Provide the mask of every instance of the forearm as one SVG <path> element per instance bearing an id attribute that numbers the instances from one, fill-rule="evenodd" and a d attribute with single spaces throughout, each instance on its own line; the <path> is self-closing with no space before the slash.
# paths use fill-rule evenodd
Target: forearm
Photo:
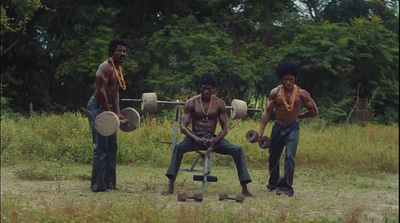
<path id="1" fill-rule="evenodd" d="M 313 117 L 317 115 L 318 113 L 318 111 L 314 110 L 316 111 L 312 110 L 307 110 L 307 111 L 302 113 L 298 115 L 298 119 L 304 119 Z"/>
<path id="2" fill-rule="evenodd" d="M 117 88 L 115 95 L 114 93 L 113 102 L 113 104 L 115 109 L 115 113 L 118 115 L 120 114 L 119 99 L 119 93 Z"/>
<path id="3" fill-rule="evenodd" d="M 225 137 L 228 133 L 228 130 L 226 129 L 222 130 L 221 130 L 214 139 L 215 141 L 215 143 L 219 141 Z"/>
<path id="4" fill-rule="evenodd" d="M 270 119 L 270 115 L 269 112 L 265 111 L 262 116 L 261 118 L 260 125 L 260 130 L 259 132 L 260 136 L 263 136 L 264 131 L 266 126 Z"/>
<path id="5" fill-rule="evenodd" d="M 105 109 L 106 111 L 110 111 L 110 106 L 109 108 L 108 100 L 106 94 L 104 90 L 100 90 L 96 92 L 95 95 L 96 101 L 97 99 L 99 103 L 101 108 Z"/>

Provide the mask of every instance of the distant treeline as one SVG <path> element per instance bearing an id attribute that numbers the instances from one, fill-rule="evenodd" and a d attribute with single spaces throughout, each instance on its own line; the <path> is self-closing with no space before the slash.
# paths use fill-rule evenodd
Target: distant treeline
<path id="1" fill-rule="evenodd" d="M 278 61 L 287 60 L 297 63 L 301 69 L 296 84 L 310 92 L 319 107 L 321 117 L 332 122 L 345 122 L 352 111 L 357 100 L 362 101 L 356 109 L 365 109 L 374 113 L 374 120 L 383 123 L 399 122 L 399 20 L 398 1 L 364 0 L 321 1 L 309 0 L 292 1 L 238 0 L 175 0 L 153 1 L 133 0 L 129 1 L 81 0 L 3 0 L 1 4 L 1 108 L 23 113 L 31 110 L 51 112 L 78 111 L 84 108 L 93 91 L 94 77 L 99 64 L 108 58 L 107 47 L 110 40 L 116 38 L 124 39 L 128 46 L 127 61 L 123 64 L 127 90 L 121 92 L 121 98 L 140 98 L 142 93 L 155 91 L 161 100 L 185 100 L 197 93 L 196 82 L 200 73 L 213 72 L 217 78 L 217 94 L 228 103 L 235 98 L 247 101 L 249 106 L 263 109 L 270 90 L 279 83 L 274 71 Z"/>

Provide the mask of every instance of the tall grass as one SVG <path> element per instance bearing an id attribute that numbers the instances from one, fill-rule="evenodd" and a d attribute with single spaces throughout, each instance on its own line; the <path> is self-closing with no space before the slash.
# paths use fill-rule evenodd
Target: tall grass
<path id="1" fill-rule="evenodd" d="M 398 173 L 399 167 L 399 144 L 398 125 L 387 126 L 376 124 L 369 124 L 365 126 L 354 124 L 329 124 L 320 119 L 300 121 L 300 140 L 296 157 L 296 165 L 348 169 L 362 171 L 385 171 Z M 47 114 L 33 114 L 28 118 L 20 117 L 16 119 L 3 118 L 1 122 L 1 164 L 10 165 L 25 159 L 35 159 L 68 163 L 81 163 L 90 164 L 93 156 L 93 148 L 90 130 L 87 118 L 79 113 L 65 113 L 61 115 Z M 118 155 L 117 159 L 120 164 L 131 164 L 135 165 L 144 164 L 154 165 L 163 167 L 168 165 L 170 160 L 171 146 L 161 142 L 171 142 L 173 135 L 173 118 L 168 117 L 158 118 L 150 116 L 143 116 L 141 126 L 133 132 L 127 133 L 118 131 Z M 269 154 L 267 150 L 260 149 L 257 144 L 248 143 L 245 138 L 246 132 L 251 129 L 259 130 L 259 122 L 254 120 L 229 120 L 229 133 L 226 138 L 243 147 L 245 153 L 247 165 L 251 167 L 267 168 Z M 213 159 L 214 165 L 234 165 L 230 156 L 216 155 Z M 189 153 L 184 155 L 184 165 L 188 164 L 194 159 L 195 153 Z M 266 134 L 270 134 L 273 123 L 267 123 Z M 178 141 L 184 137 L 178 132 Z"/>

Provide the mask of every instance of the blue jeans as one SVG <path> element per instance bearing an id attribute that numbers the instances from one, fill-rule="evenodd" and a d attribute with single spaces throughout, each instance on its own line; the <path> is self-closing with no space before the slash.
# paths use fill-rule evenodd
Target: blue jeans
<path id="1" fill-rule="evenodd" d="M 293 196 L 294 192 L 292 185 L 293 185 L 293 181 L 295 165 L 295 157 L 299 140 L 299 122 L 294 122 L 285 126 L 279 124 L 275 122 L 271 134 L 271 145 L 269 149 L 269 171 L 270 175 L 269 182 L 267 188 L 271 190 L 276 190 L 277 194 L 284 193 L 290 196 Z M 284 146 L 286 149 L 284 163 L 284 170 L 281 176 L 279 176 L 280 171 L 279 165 Z"/>
<path id="2" fill-rule="evenodd" d="M 242 147 L 231 142 L 225 139 L 222 139 L 214 145 L 214 152 L 221 154 L 230 155 L 233 157 L 236 167 L 240 183 L 243 184 L 251 182 L 251 179 L 248 172 Z M 185 136 L 181 141 L 177 143 L 173 149 L 172 153 L 171 162 L 169 167 L 165 175 L 169 178 L 176 179 L 181 163 L 184 153 L 197 150 L 208 150 L 204 146 L 200 145 L 190 138 Z M 199 137 L 202 137 L 209 133 L 193 133 Z M 216 134 L 210 134 L 214 136 Z"/>
<path id="3" fill-rule="evenodd" d="M 94 97 L 91 97 L 87 105 L 87 113 L 92 135 L 93 143 L 94 147 L 93 164 L 92 174 L 91 181 L 91 191 L 96 192 L 103 191 L 107 189 L 111 189 L 116 187 L 116 168 L 117 144 L 117 137 L 116 133 L 110 136 L 104 136 L 98 133 L 95 128 L 95 120 L 97 116 L 101 113 L 105 111 Z"/>

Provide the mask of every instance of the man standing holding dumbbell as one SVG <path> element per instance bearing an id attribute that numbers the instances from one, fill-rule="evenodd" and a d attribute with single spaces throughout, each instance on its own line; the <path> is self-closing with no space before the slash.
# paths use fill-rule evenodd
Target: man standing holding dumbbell
<path id="1" fill-rule="evenodd" d="M 245 159 L 242 147 L 231 142 L 224 138 L 228 133 L 228 126 L 225 102 L 217 97 L 213 95 L 216 82 L 215 77 L 210 73 L 203 73 L 199 81 L 201 94 L 193 97 L 187 101 L 184 107 L 183 122 L 181 126 L 181 131 L 186 137 L 176 144 L 173 150 L 170 166 L 165 175 L 169 178 L 169 187 L 167 191 L 162 192 L 163 195 L 173 194 L 174 190 L 174 183 L 178 173 L 184 153 L 197 150 L 205 150 L 212 146 L 214 152 L 222 154 L 231 155 L 235 162 L 240 183 L 242 187 L 242 195 L 253 197 L 247 188 L 247 184 L 252 181 L 247 170 Z M 219 120 L 221 126 L 221 130 L 216 136 L 215 131 Z M 187 129 L 190 123 L 192 126 L 192 130 Z"/>
<path id="2" fill-rule="evenodd" d="M 267 191 L 271 192 L 276 189 L 277 195 L 288 196 L 293 196 L 294 191 L 292 186 L 295 166 L 295 158 L 297 147 L 299 140 L 299 126 L 298 119 L 309 118 L 318 115 L 318 110 L 314 101 L 306 90 L 300 88 L 294 83 L 298 73 L 298 66 L 291 62 L 284 61 L 278 64 L 276 72 L 278 77 L 281 81 L 280 85 L 271 90 L 266 108 L 262 115 L 260 124 L 259 141 L 261 141 L 266 125 L 270 120 L 270 116 L 275 108 L 275 122 L 273 126 L 270 139 L 271 143 L 269 150 L 269 171 L 270 175 L 269 182 L 267 186 Z M 286 147 L 284 166 L 284 173 L 279 177 L 279 162 L 283 151 L 283 147 Z M 299 114 L 301 102 L 303 103 L 307 110 L 306 112 Z"/>
<path id="3" fill-rule="evenodd" d="M 114 111 L 120 120 L 124 120 L 123 114 L 121 116 L 119 105 L 119 86 L 125 90 L 126 88 L 122 72 L 122 68 L 120 65 L 125 61 L 126 49 L 126 44 L 123 40 L 115 39 L 109 42 L 108 51 L 110 58 L 99 65 L 96 75 L 94 93 L 87 105 L 87 111 L 89 122 L 91 129 L 94 148 L 93 165 L 91 183 L 91 190 L 94 192 L 102 192 L 110 190 L 116 190 L 116 166 L 117 144 L 117 138 L 116 133 L 110 136 L 104 136 L 98 133 L 95 128 L 95 121 L 97 116 L 104 111 Z"/>

